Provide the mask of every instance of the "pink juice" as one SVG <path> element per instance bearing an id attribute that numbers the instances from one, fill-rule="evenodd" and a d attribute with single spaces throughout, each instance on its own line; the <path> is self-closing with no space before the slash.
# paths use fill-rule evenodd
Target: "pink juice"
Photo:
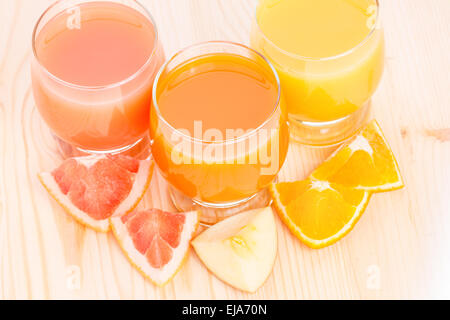
<path id="1" fill-rule="evenodd" d="M 32 77 L 34 97 L 38 108 L 45 121 L 57 136 L 70 144 L 87 151 L 105 151 L 116 150 L 134 144 L 147 134 L 149 126 L 149 110 L 151 103 L 153 82 L 157 72 L 164 61 L 164 54 L 153 22 L 143 9 L 141 11 L 122 4 L 106 1 L 84 3 L 58 13 L 37 27 L 34 42 L 35 58 L 32 64 Z"/>

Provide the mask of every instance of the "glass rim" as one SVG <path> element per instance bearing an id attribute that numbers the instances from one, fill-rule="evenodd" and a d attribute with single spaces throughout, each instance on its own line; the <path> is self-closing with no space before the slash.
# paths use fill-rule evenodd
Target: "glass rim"
<path id="1" fill-rule="evenodd" d="M 36 39 L 38 35 L 38 28 L 48 13 L 58 5 L 64 2 L 70 2 L 70 0 L 57 0 L 44 11 L 36 22 L 32 35 L 32 49 L 34 57 L 44 72 L 52 79 L 67 87 L 87 91 L 98 91 L 116 88 L 121 86 L 135 79 L 144 72 L 147 67 L 152 61 L 154 58 L 159 45 L 159 32 L 154 18 L 147 8 L 137 0 L 128 0 L 136 3 L 136 5 L 142 9 L 147 16 L 143 16 L 150 21 L 154 29 L 155 36 L 153 49 L 145 63 L 135 72 L 131 75 L 124 79 L 110 84 L 98 86 L 88 86 L 75 84 L 64 80 L 50 72 L 46 66 L 39 59 L 36 49 Z M 98 0 L 88 0 L 83 3 L 91 3 L 98 2 Z M 135 9 L 123 2 L 117 2 L 118 4 L 122 4 L 135 10 Z M 103 3 L 111 0 L 102 1 Z M 65 11 L 63 10 L 57 14 Z M 72 7 L 76 6 L 75 3 Z"/>
<path id="2" fill-rule="evenodd" d="M 259 32 L 268 43 L 275 47 L 279 50 L 284 54 L 292 58 L 309 61 L 315 61 L 317 62 L 334 60 L 345 57 L 351 54 L 364 45 L 371 37 L 377 28 L 380 20 L 380 5 L 379 0 L 375 0 L 375 4 L 377 8 L 377 10 L 375 22 L 372 28 L 365 38 L 356 45 L 348 50 L 336 55 L 325 57 L 318 58 L 312 57 L 302 56 L 302 55 L 290 52 L 282 48 L 273 41 L 263 32 L 257 17 L 257 13 L 258 9 L 261 5 L 260 1 L 255 12 L 255 16 L 254 18 Z"/>
<path id="3" fill-rule="evenodd" d="M 168 59 L 161 68 L 154 80 L 152 95 L 152 108 L 154 108 L 159 119 L 171 130 L 180 135 L 183 139 L 187 139 L 188 141 L 193 142 L 210 145 L 223 145 L 233 143 L 237 143 L 247 139 L 264 128 L 272 119 L 276 115 L 277 111 L 281 106 L 280 105 L 282 93 L 281 88 L 281 82 L 278 73 L 273 65 L 264 55 L 253 49 L 243 44 L 230 41 L 219 41 L 206 41 L 197 43 L 184 48 L 177 52 Z M 198 47 L 209 45 L 223 45 L 242 48 L 258 56 L 267 64 L 275 79 L 277 87 L 277 99 L 272 112 L 263 123 L 256 128 L 251 130 L 240 136 L 234 138 L 209 142 L 187 135 L 172 125 L 165 119 L 160 110 L 157 99 L 157 89 L 162 75 L 170 63 L 183 53 Z"/>

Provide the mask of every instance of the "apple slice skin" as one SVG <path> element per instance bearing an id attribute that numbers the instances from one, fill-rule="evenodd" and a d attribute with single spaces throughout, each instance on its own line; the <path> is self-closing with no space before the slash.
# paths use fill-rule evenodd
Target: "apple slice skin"
<path id="1" fill-rule="evenodd" d="M 272 272 L 277 253 L 277 233 L 273 211 L 270 207 L 245 212 L 227 219 L 215 225 L 201 234 L 191 242 L 200 259 L 213 274 L 224 282 L 237 289 L 247 292 L 254 293 L 263 285 Z"/>

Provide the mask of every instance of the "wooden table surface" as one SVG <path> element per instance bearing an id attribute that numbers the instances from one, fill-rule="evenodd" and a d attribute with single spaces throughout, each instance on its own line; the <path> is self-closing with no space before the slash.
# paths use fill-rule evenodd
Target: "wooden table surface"
<path id="1" fill-rule="evenodd" d="M 379 121 L 399 162 L 407 186 L 403 190 L 374 196 L 367 210 L 353 231 L 336 245 L 317 251 L 302 245 L 277 218 L 279 234 L 279 252 L 273 273 L 264 286 L 255 294 L 245 294 L 222 283 L 207 271 L 193 252 L 175 279 L 164 288 L 156 288 L 129 265 L 111 234 L 100 234 L 82 227 L 64 213 L 39 184 L 36 173 L 54 168 L 61 160 L 55 143 L 35 107 L 30 86 L 31 31 L 38 16 L 53 1 L 49 0 L 0 0 L 0 298 L 5 299 L 92 299 L 174 299 L 263 299 L 412 298 L 450 297 L 450 195 L 450 0 L 381 0 L 387 47 L 386 69 L 382 83 L 373 100 L 373 115 Z M 155 16 L 167 55 L 196 42 L 208 40 L 231 40 L 248 44 L 251 23 L 257 0 L 142 0 Z M 281 180 L 302 179 L 333 150 L 313 149 L 293 144 L 286 164 L 281 173 Z M 143 205 L 171 209 L 164 181 L 158 177 L 153 182 Z"/>

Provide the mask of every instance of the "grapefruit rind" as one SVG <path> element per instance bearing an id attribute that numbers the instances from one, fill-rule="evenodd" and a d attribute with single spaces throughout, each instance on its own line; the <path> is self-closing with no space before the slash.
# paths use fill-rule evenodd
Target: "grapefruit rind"
<path id="1" fill-rule="evenodd" d="M 139 169 L 135 176 L 135 180 L 132 188 L 128 196 L 115 210 L 112 217 L 118 216 L 122 216 L 129 213 L 135 209 L 142 199 L 144 197 L 145 193 L 149 186 L 152 179 L 154 168 L 154 162 L 149 160 L 140 161 Z"/>
<path id="2" fill-rule="evenodd" d="M 320 249 L 332 245 L 347 235 L 354 227 L 361 217 L 367 207 L 372 194 L 372 193 L 365 191 L 363 198 L 357 207 L 353 216 L 343 227 L 339 232 L 325 239 L 317 240 L 318 239 L 313 239 L 305 235 L 302 231 L 291 219 L 285 210 L 285 206 L 281 203 L 280 196 L 276 187 L 276 184 L 272 184 L 269 188 L 271 194 L 274 200 L 274 206 L 281 219 L 293 234 L 307 246 L 313 249 Z"/>
<path id="3" fill-rule="evenodd" d="M 47 191 L 56 202 L 70 215 L 79 223 L 84 226 L 91 228 L 98 232 L 107 233 L 110 229 L 109 220 L 96 220 L 92 218 L 87 214 L 79 209 L 70 201 L 68 197 L 61 192 L 58 185 L 54 179 L 51 173 L 46 172 L 38 174 L 38 176 L 40 181 Z"/>
<path id="4" fill-rule="evenodd" d="M 198 228 L 200 213 L 197 211 L 194 211 L 185 213 L 186 219 L 180 238 L 180 243 L 178 247 L 173 250 L 173 258 L 161 269 L 153 268 L 148 262 L 145 256 L 140 253 L 136 248 L 125 224 L 122 222 L 121 217 L 114 217 L 110 219 L 113 233 L 126 257 L 133 266 L 147 279 L 156 285 L 162 287 L 172 280 L 175 275 L 176 275 L 183 265 L 188 255 L 190 246 L 190 241 Z"/>
<path id="5" fill-rule="evenodd" d="M 256 292 L 267 280 L 271 275 L 276 258 L 278 246 L 277 241 L 277 231 L 273 211 L 271 207 L 255 209 L 244 212 L 226 219 L 211 227 L 202 233 L 193 240 L 192 244 L 199 258 L 208 269 L 220 280 L 236 289 L 251 293 Z M 223 241 L 229 241 L 229 238 L 243 230 L 250 225 L 253 228 L 262 228 L 255 231 L 258 237 L 250 240 L 253 247 L 253 251 L 249 251 L 248 254 L 241 255 L 232 249 L 225 246 Z M 216 259 L 214 256 L 207 254 L 208 251 L 220 253 L 220 259 Z M 222 264 L 220 260 L 225 260 Z"/>
<path id="6" fill-rule="evenodd" d="M 98 220 L 92 218 L 86 213 L 79 209 L 71 202 L 67 196 L 62 193 L 59 186 L 50 172 L 45 172 L 37 174 L 41 183 L 54 200 L 70 215 L 79 223 L 84 226 L 92 229 L 98 232 L 105 233 L 109 232 L 110 228 L 110 219 Z M 124 215 L 134 210 L 142 199 L 152 180 L 154 165 L 153 161 L 143 160 L 140 163 L 139 169 L 135 176 L 136 179 L 130 192 L 126 199 L 114 210 L 113 216 Z M 92 161 L 93 157 L 87 157 L 80 161 L 88 160 L 85 164 L 89 165 L 88 161 Z M 82 158 L 75 158 L 76 160 L 80 160 Z"/>

